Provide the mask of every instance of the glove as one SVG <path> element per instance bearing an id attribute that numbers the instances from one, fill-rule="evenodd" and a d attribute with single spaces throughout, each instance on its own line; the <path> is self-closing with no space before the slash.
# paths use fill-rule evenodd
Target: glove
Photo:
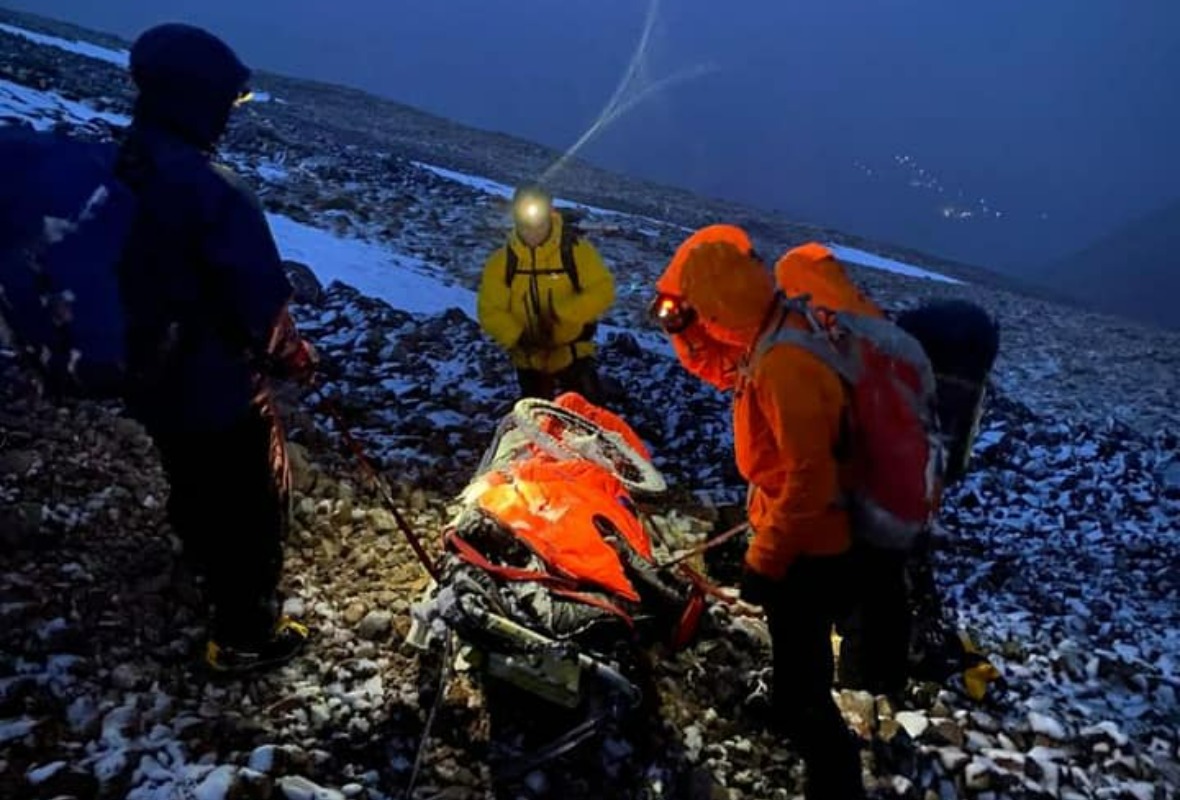
<path id="1" fill-rule="evenodd" d="M 551 342 L 544 340 L 542 336 L 527 328 L 516 341 L 515 348 L 524 352 L 534 352 L 549 349 Z"/>
<path id="2" fill-rule="evenodd" d="M 772 601 L 778 590 L 778 582 L 757 572 L 748 566 L 744 566 L 740 582 L 740 599 L 751 605 L 764 607 Z"/>

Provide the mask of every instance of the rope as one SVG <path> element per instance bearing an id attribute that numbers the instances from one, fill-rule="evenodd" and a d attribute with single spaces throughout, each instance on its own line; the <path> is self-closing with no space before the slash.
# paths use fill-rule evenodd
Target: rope
<path id="1" fill-rule="evenodd" d="M 431 731 L 443 699 L 450 674 L 452 655 L 452 636 L 448 635 L 445 640 L 442 669 L 440 675 L 438 690 L 430 709 L 417 750 L 409 782 L 406 788 L 404 796 L 407 800 L 412 800 L 412 795 L 418 779 L 424 759 Z"/>
<path id="2" fill-rule="evenodd" d="M 657 570 L 663 570 L 681 563 L 705 552 L 733 538 L 748 529 L 748 523 L 743 522 L 719 535 L 693 547 L 688 550 L 657 566 Z"/>
<path id="3" fill-rule="evenodd" d="M 421 540 L 401 514 L 391 490 L 388 484 L 373 465 L 362 447 L 353 436 L 339 409 L 333 401 L 321 393 L 318 406 L 333 419 L 337 426 L 341 436 L 360 464 L 362 469 L 373 482 L 401 532 L 431 578 L 440 583 L 441 573 L 423 545 Z"/>

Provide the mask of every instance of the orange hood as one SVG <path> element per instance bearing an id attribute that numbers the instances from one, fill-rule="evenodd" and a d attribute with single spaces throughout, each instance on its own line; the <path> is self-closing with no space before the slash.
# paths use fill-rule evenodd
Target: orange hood
<path id="1" fill-rule="evenodd" d="M 686 369 L 722 390 L 733 388 L 739 363 L 756 339 L 775 302 L 775 283 L 770 271 L 755 254 L 748 236 L 742 229 L 729 225 L 713 225 L 699 230 L 681 244 L 657 284 L 658 293 L 679 298 L 696 312 L 697 320 L 684 331 L 671 337 L 678 356 Z"/>
<path id="2" fill-rule="evenodd" d="M 776 264 L 774 270 L 776 285 L 789 297 L 810 296 L 810 303 L 813 307 L 853 313 L 879 318 L 885 317 L 883 311 L 851 280 L 843 266 L 830 249 L 816 242 L 810 242 L 785 252 Z"/>

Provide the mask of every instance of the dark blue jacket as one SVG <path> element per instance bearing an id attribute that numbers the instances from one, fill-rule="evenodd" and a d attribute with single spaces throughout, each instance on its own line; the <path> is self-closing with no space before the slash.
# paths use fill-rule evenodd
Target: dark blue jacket
<path id="1" fill-rule="evenodd" d="M 224 132 L 235 100 L 251 74 L 226 45 L 201 30 L 181 25 L 164 25 L 144 33 L 131 50 L 131 71 L 139 89 L 133 122 L 121 149 L 119 171 L 138 190 L 144 212 L 133 235 L 124 263 L 123 288 L 134 343 L 132 367 L 152 364 L 153 350 L 160 345 L 160 323 L 174 323 L 174 356 L 165 361 L 165 368 L 127 398 L 129 411 L 154 431 L 196 432 L 228 428 L 268 396 L 259 362 L 293 293 L 261 205 L 247 185 L 227 169 L 212 162 L 211 151 Z"/>

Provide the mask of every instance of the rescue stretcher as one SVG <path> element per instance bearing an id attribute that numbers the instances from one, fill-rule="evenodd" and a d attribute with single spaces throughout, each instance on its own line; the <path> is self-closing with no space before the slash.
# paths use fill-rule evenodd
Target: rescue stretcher
<path id="1" fill-rule="evenodd" d="M 644 698 L 635 669 L 635 651 L 660 643 L 673 648 L 683 647 L 695 637 L 710 587 L 682 558 L 669 558 L 658 531 L 646 524 L 636 503 L 661 494 L 667 485 L 639 436 L 619 417 L 571 392 L 554 400 L 523 399 L 501 421 L 476 473 L 459 496 L 459 507 L 444 529 L 444 556 L 436 562 L 439 575 L 412 610 L 413 622 L 407 641 L 427 652 L 446 642 L 463 650 L 464 660 L 477 666 L 482 679 L 505 683 L 561 709 L 572 710 L 591 702 L 616 710 L 634 708 Z M 593 734 L 589 718 L 581 733 Z"/>

